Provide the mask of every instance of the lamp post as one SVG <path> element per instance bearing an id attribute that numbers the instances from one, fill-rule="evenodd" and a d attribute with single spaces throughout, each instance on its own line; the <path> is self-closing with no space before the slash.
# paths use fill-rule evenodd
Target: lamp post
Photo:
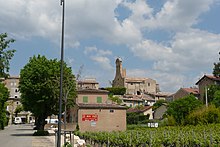
<path id="1" fill-rule="evenodd" d="M 205 99 L 206 107 L 208 107 L 208 93 L 209 87 L 208 89 L 206 85 L 205 87 Z"/>
<path id="2" fill-rule="evenodd" d="M 62 99 L 63 91 L 62 93 L 63 84 L 62 86 L 63 82 L 63 64 L 64 48 L 64 20 L 65 4 L 65 0 L 61 0 L 61 5 L 63 9 L 62 10 L 62 27 L 61 42 L 61 54 L 60 69 L 60 91 L 59 104 L 59 108 L 58 123 L 57 141 L 57 147 L 61 147 L 61 124 L 62 108 Z"/>

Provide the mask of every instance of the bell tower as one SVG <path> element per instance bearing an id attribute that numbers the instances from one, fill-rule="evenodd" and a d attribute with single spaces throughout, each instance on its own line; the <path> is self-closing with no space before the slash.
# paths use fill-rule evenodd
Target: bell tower
<path id="1" fill-rule="evenodd" d="M 123 73 L 122 64 L 122 60 L 119 58 L 117 58 L 115 62 L 116 66 L 116 70 L 115 77 L 112 83 L 112 87 L 124 87 L 124 80 Z"/>

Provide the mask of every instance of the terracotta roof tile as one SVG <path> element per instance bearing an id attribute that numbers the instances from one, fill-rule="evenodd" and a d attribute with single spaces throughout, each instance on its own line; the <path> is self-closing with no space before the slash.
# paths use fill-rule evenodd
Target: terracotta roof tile
<path id="1" fill-rule="evenodd" d="M 181 88 L 184 90 L 188 93 L 197 94 L 199 94 L 199 89 L 197 88 Z"/>
<path id="2" fill-rule="evenodd" d="M 197 85 L 205 78 L 208 78 L 214 81 L 220 81 L 220 77 L 216 77 L 212 75 L 205 75 L 200 79 L 198 79 L 200 80 L 196 82 L 196 86 Z"/>
<path id="3" fill-rule="evenodd" d="M 88 108 L 95 109 L 99 108 L 106 109 L 112 109 L 110 108 L 115 109 L 126 109 L 126 107 L 124 106 L 119 105 L 115 104 L 89 104 L 81 103 L 77 103 L 77 106 L 80 108 Z"/>
<path id="4" fill-rule="evenodd" d="M 130 113 L 131 112 L 142 113 L 152 108 L 152 106 L 144 106 L 144 107 L 140 109 L 136 108 L 130 108 L 126 111 Z"/>

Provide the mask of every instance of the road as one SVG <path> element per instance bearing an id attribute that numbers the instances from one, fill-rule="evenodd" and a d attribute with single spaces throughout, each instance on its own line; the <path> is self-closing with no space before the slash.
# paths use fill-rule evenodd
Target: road
<path id="1" fill-rule="evenodd" d="M 53 147 L 55 146 L 53 141 L 54 140 L 50 138 L 55 136 L 33 136 L 33 134 L 35 130 L 33 130 L 33 126 L 30 124 L 23 124 L 21 125 L 12 125 L 8 127 L 5 128 L 5 130 L 0 130 L 0 147 Z"/>

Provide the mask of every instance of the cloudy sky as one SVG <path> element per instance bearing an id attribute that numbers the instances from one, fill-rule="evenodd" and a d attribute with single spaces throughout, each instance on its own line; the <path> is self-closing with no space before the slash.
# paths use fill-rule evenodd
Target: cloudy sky
<path id="1" fill-rule="evenodd" d="M 156 80 L 162 91 L 171 92 L 175 92 L 181 87 L 188 87 L 193 86 L 202 75 L 212 73 L 213 63 L 218 61 L 220 48 L 220 0 L 65 0 L 66 5 L 65 18 L 65 60 L 72 68 L 75 75 L 83 64 L 81 78 L 95 78 L 99 82 L 101 87 L 110 86 L 108 82 L 114 80 L 115 70 L 115 58 L 120 57 L 123 62 L 123 67 L 127 69 L 127 75 L 130 77 L 148 77 Z M 60 59 L 61 17 L 62 8 L 60 4 L 60 0 L 0 0 L 0 33 L 7 32 L 10 38 L 14 38 L 17 41 L 9 46 L 17 50 L 14 57 L 11 61 L 10 75 L 18 75 L 22 67 L 28 62 L 30 57 L 40 54 L 50 58 L 56 58 Z"/>

